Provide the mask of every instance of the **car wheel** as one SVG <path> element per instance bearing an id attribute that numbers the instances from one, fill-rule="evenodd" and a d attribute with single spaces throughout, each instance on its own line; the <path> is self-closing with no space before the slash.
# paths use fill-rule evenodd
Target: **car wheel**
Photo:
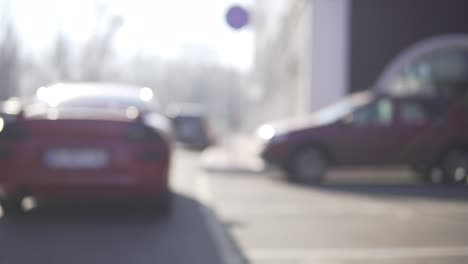
<path id="1" fill-rule="evenodd" d="M 328 161 L 326 157 L 323 152 L 318 149 L 314 148 L 308 148 L 298 152 L 294 157 L 292 163 L 292 179 L 305 183 L 318 184 L 322 182 L 325 175 L 328 164 Z"/>
<path id="2" fill-rule="evenodd" d="M 445 180 L 450 183 L 455 183 L 459 184 L 463 183 L 467 183 L 468 169 L 468 151 L 464 150 L 454 150 L 447 152 L 443 159 L 442 167 L 445 175 Z"/>
<path id="3" fill-rule="evenodd" d="M 420 179 L 422 182 L 434 184 L 439 184 L 445 182 L 445 178 L 443 169 L 439 166 L 438 166 L 430 165 L 432 166 L 424 167 L 414 167 L 412 168 L 413 170 Z"/>
<path id="4" fill-rule="evenodd" d="M 13 197 L 15 198 L 7 198 L 0 201 L 0 203 L 2 207 L 3 213 L 7 216 L 18 216 L 23 214 L 24 212 L 22 205 L 22 199 L 18 197 Z"/>
<path id="5" fill-rule="evenodd" d="M 434 166 L 427 170 L 425 177 L 429 183 L 438 184 L 444 183 L 446 181 L 445 179 L 444 172 L 442 168 L 437 166 Z"/>

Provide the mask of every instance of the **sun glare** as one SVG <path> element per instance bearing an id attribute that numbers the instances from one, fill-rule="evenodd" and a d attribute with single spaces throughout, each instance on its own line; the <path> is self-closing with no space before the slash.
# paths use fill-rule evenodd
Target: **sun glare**
<path id="1" fill-rule="evenodd" d="M 139 95 L 140 99 L 146 102 L 149 102 L 153 97 L 153 92 L 150 88 L 146 87 L 145 87 L 140 90 Z"/>
<path id="2" fill-rule="evenodd" d="M 233 2 L 226 0 L 209 0 L 193 1 L 185 0 L 163 1 L 122 0 L 118 1 L 105 0 L 101 2 L 110 4 L 109 14 L 123 18 L 123 24 L 115 36 L 115 46 L 122 55 L 131 56 L 138 52 L 153 54 L 166 59 L 183 59 L 187 52 L 187 48 L 198 47 L 219 55 L 216 59 L 220 63 L 243 69 L 247 69 L 251 66 L 253 49 L 253 33 L 248 28 L 238 32 L 234 31 L 227 26 L 224 17 L 226 11 Z M 47 48 L 55 39 L 58 31 L 74 42 L 83 43 L 93 35 L 94 30 L 98 30 L 103 25 L 97 25 L 98 20 L 94 10 L 96 2 L 89 0 L 78 1 L 66 0 L 45 0 L 37 3 L 33 1 L 19 0 L 15 3 L 19 27 L 24 31 L 26 39 L 34 43 L 34 49 Z M 245 6 L 252 5 L 252 0 L 242 0 Z"/>

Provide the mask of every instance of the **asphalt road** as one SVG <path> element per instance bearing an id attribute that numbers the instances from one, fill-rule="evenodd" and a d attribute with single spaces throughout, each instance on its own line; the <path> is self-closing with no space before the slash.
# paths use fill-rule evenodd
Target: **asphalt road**
<path id="1" fill-rule="evenodd" d="M 284 181 L 274 172 L 255 173 L 207 173 L 198 168 L 198 153 L 178 150 L 174 160 L 172 184 L 176 197 L 174 214 L 168 218 L 162 218 L 155 214 L 151 206 L 130 204 L 52 204 L 40 205 L 20 219 L 0 218 L 0 264 L 33 263 L 45 264 L 64 263 L 166 263 L 170 264 L 187 263 L 294 263 L 413 263 L 468 263 L 468 188 L 422 185 L 414 181 L 404 170 L 373 171 L 361 170 L 332 172 L 329 182 L 320 187 L 314 187 L 291 184 Z"/>
<path id="2" fill-rule="evenodd" d="M 169 218 L 163 218 L 156 213 L 151 206 L 146 205 L 106 203 L 97 204 L 67 203 L 50 203 L 37 206 L 27 213 L 25 217 L 11 219 L 7 217 L 0 218 L 0 264 L 24 264 L 28 263 L 43 264 L 81 264 L 85 263 L 108 264 L 134 264 L 159 263 L 176 264 L 183 263 L 206 264 L 214 264 L 223 263 L 212 235 L 204 213 L 207 209 L 194 198 L 192 190 L 193 168 L 196 163 L 196 154 L 191 155 L 180 162 L 178 154 L 174 163 L 173 175 L 175 194 L 175 210 Z"/>
<path id="3" fill-rule="evenodd" d="M 212 204 L 247 258 L 253 263 L 347 263 L 401 263 L 407 264 L 426 263 L 468 263 L 468 188 L 462 187 L 426 185 L 417 182 L 408 171 L 400 168 L 380 170 L 359 169 L 334 171 L 330 173 L 328 182 L 319 187 L 298 185 L 285 182 L 278 173 L 273 172 L 260 174 L 214 173 L 206 175 L 210 184 Z"/>

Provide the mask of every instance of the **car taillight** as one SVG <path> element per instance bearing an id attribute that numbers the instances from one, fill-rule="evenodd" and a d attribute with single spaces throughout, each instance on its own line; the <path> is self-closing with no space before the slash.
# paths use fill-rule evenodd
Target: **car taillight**
<path id="1" fill-rule="evenodd" d="M 20 121 L 13 121 L 15 122 L 8 123 L 3 125 L 2 129 L 0 131 L 0 141 L 17 141 L 26 140 L 29 136 L 29 134 L 26 127 L 24 123 Z"/>
<path id="2" fill-rule="evenodd" d="M 125 139 L 130 142 L 140 143 L 141 142 L 154 143 L 163 142 L 163 138 L 161 136 L 157 131 L 150 127 L 143 124 L 138 123 L 132 125 L 128 127 L 124 134 Z"/>

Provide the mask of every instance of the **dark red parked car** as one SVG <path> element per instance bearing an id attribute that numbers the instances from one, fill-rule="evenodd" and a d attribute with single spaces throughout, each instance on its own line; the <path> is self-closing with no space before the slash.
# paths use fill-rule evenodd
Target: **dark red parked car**
<path id="1" fill-rule="evenodd" d="M 329 165 L 409 165 L 421 172 L 429 181 L 466 182 L 468 166 L 468 108 L 460 102 L 418 98 L 396 98 L 364 92 L 353 95 L 304 118 L 262 125 L 257 131 L 258 136 L 264 140 L 262 155 L 263 159 L 286 170 L 291 179 L 315 183 L 322 180 Z"/>
<path id="2" fill-rule="evenodd" d="M 36 98 L 22 107 L 22 112 L 17 114 L 16 119 L 0 126 L 0 200 L 3 210 L 7 213 L 21 213 L 21 201 L 26 195 L 40 198 L 81 199 L 155 199 L 163 212 L 167 213 L 170 208 L 170 192 L 168 186 L 168 178 L 171 149 L 168 121 L 154 110 L 152 89 L 108 84 L 76 83 L 78 84 L 59 84 L 38 89 Z"/>

